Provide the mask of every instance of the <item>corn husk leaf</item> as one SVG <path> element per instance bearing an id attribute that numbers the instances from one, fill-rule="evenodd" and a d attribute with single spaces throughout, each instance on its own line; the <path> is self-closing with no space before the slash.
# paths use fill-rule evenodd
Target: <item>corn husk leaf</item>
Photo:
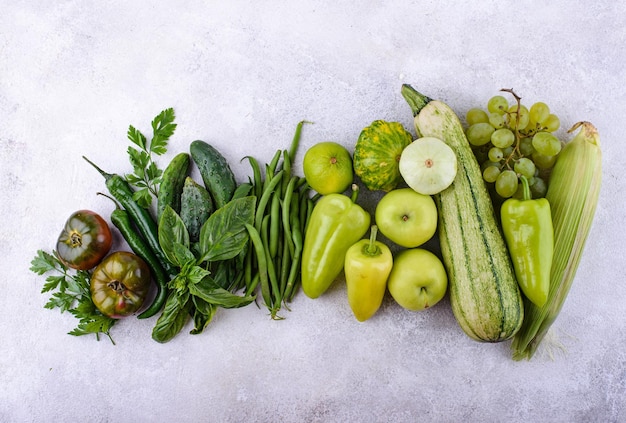
<path id="1" fill-rule="evenodd" d="M 601 152 L 598 132 L 590 122 L 580 122 L 573 127 L 570 132 L 580 128 L 578 134 L 564 146 L 553 168 L 546 197 L 551 206 L 554 231 L 554 254 L 551 272 L 548 300 L 544 306 L 538 307 L 526 300 L 525 305 L 525 317 L 521 328 L 515 336 L 511 347 L 514 360 L 530 359 L 560 312 L 574 279 L 593 220 L 599 196 L 601 181 Z"/>

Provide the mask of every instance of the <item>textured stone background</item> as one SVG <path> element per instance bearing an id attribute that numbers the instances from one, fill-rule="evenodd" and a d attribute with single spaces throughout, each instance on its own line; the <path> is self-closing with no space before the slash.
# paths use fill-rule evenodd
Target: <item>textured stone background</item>
<path id="1" fill-rule="evenodd" d="M 0 257 L 0 422 L 302 421 L 307 422 L 519 421 L 568 422 L 626 422 L 626 307 L 624 251 L 624 154 L 626 7 L 622 2 L 553 1 L 539 7 L 535 1 L 500 2 L 398 1 L 201 2 L 97 1 L 0 1 Z M 165 107 L 175 107 L 179 127 L 161 164 L 199 137 L 221 148 L 241 181 L 251 174 L 244 155 L 268 161 L 275 150 L 289 145 L 296 123 L 304 118 L 316 123 L 304 128 L 301 151 L 319 141 L 333 140 L 352 147 L 361 129 L 375 119 L 398 120 L 412 130 L 410 110 L 400 95 L 401 83 L 409 83 L 431 97 L 444 100 L 462 116 L 470 107 L 481 106 L 502 87 L 513 87 L 528 103 L 545 100 L 560 117 L 566 129 L 579 120 L 591 120 L 601 132 L 604 162 L 603 188 L 594 224 L 576 279 L 551 335 L 566 348 L 542 348 L 531 362 L 512 362 L 508 344 L 478 344 L 461 333 L 446 300 L 423 314 L 403 311 L 388 296 L 380 313 L 362 325 L 352 317 L 341 282 L 316 302 L 299 295 L 285 321 L 270 321 L 264 309 L 221 310 L 205 333 L 194 337 L 184 332 L 167 345 L 156 344 L 149 337 L 154 320 L 125 319 L 113 328 L 116 347 L 105 340 L 65 335 L 76 324 L 73 316 L 43 309 L 47 297 L 39 293 L 44 280 L 27 270 L 37 249 L 52 249 L 63 222 L 72 211 L 87 207 L 108 216 L 113 204 L 95 193 L 104 189 L 103 180 L 80 158 L 84 154 L 112 172 L 128 172 L 126 129 L 130 123 L 149 133 L 149 120 Z"/>

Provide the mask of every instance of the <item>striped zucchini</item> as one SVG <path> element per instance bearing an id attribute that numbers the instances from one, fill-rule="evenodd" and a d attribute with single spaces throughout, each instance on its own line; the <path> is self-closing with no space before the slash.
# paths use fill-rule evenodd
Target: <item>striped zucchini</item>
<path id="1" fill-rule="evenodd" d="M 476 341 L 499 342 L 512 338 L 521 327 L 524 311 L 522 299 L 508 252 L 497 222 L 492 202 L 482 178 L 481 170 L 466 138 L 460 121 L 452 109 L 444 103 L 424 96 L 408 85 L 403 85 L 402 94 L 412 108 L 415 117 L 414 121 L 418 136 L 431 136 L 441 139 L 451 147 L 457 156 L 459 167 L 453 185 L 435 196 L 439 214 L 438 232 L 444 264 L 448 273 L 451 306 L 455 317 L 464 332 Z"/>

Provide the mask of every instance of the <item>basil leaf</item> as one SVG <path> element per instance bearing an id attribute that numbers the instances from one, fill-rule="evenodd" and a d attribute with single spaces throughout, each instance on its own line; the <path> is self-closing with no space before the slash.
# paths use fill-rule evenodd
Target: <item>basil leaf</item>
<path id="1" fill-rule="evenodd" d="M 179 297 L 176 292 L 172 292 L 169 296 L 165 304 L 163 312 L 156 322 L 152 332 L 152 338 L 159 343 L 164 343 L 169 341 L 180 332 L 187 321 L 191 303 L 188 296 Z"/>
<path id="2" fill-rule="evenodd" d="M 232 258 L 238 255 L 242 249 L 246 246 L 248 239 L 248 233 L 245 227 L 246 224 L 253 224 L 255 209 L 256 197 L 252 196 L 245 197 L 232 200 L 224 206 L 213 213 L 202 226 L 198 246 L 201 258 L 198 262 L 225 260 Z"/>
<path id="3" fill-rule="evenodd" d="M 179 262 L 177 257 L 175 244 L 180 244 L 189 250 L 189 235 L 184 223 L 178 214 L 168 205 L 164 210 L 159 222 L 158 229 L 158 235 L 159 243 L 167 259 L 173 264 L 181 267 L 186 262 Z"/>
<path id="4" fill-rule="evenodd" d="M 194 329 L 189 334 L 201 334 L 211 321 L 218 307 L 205 301 L 198 297 L 192 296 L 193 302 L 195 306 L 194 317 Z"/>
<path id="5" fill-rule="evenodd" d="M 192 266 L 188 271 L 186 275 L 189 283 L 194 284 L 200 283 L 204 278 L 210 278 L 210 271 L 206 270 L 199 266 Z"/>
<path id="6" fill-rule="evenodd" d="M 239 257 L 248 250 L 244 249 L 239 255 L 232 259 L 224 261 L 215 262 L 212 271 L 212 277 L 216 285 L 230 291 L 237 286 L 242 280 L 244 276 L 244 263 Z"/>
<path id="7" fill-rule="evenodd" d="M 195 257 L 193 253 L 189 248 L 182 244 L 178 242 L 174 242 L 172 248 L 173 246 L 173 253 L 176 260 L 182 268 L 186 263 L 190 263 L 195 261 Z"/>
<path id="8" fill-rule="evenodd" d="M 233 194 L 233 200 L 236 199 L 242 198 L 249 195 L 253 187 L 254 186 L 250 183 L 240 183 Z"/>
<path id="9" fill-rule="evenodd" d="M 216 285 L 214 281 L 210 277 L 206 277 L 199 283 L 189 285 L 189 293 L 194 296 L 198 297 L 211 304 L 225 308 L 237 308 L 245 306 L 251 303 L 256 298 L 252 295 L 240 296 L 232 293 Z"/>

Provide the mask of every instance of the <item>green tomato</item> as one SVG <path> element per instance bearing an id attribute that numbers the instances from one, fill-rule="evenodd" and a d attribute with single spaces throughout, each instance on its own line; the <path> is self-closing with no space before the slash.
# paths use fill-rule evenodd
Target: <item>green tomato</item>
<path id="1" fill-rule="evenodd" d="M 80 270 L 87 270 L 95 267 L 110 250 L 112 243 L 112 237 L 110 229 L 105 220 L 95 212 L 87 210 L 79 210 L 71 215 L 66 222 L 62 231 L 58 238 L 56 246 L 57 255 L 62 262 L 69 267 Z"/>
<path id="2" fill-rule="evenodd" d="M 119 251 L 113 253 L 107 257 L 94 269 L 91 279 L 90 285 L 93 303 L 103 314 L 112 318 L 119 318 L 127 316 L 137 311 L 142 305 L 148 293 L 151 279 L 150 271 L 146 263 L 138 256 L 129 252 Z"/>

